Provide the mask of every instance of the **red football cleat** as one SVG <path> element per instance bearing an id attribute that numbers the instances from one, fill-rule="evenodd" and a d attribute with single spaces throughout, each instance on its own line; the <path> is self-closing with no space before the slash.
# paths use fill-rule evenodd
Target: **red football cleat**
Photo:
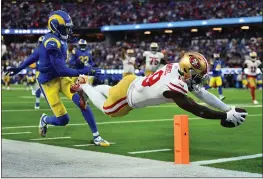
<path id="1" fill-rule="evenodd" d="M 85 84 L 87 80 L 86 80 L 85 76 L 79 76 L 76 82 L 74 83 L 76 84 L 71 85 L 70 90 L 71 93 L 75 93 L 77 92 L 79 94 L 80 98 L 80 107 L 82 110 L 86 110 L 86 105 L 85 96 L 84 98 L 85 93 L 83 91 L 80 86 L 80 84 Z"/>

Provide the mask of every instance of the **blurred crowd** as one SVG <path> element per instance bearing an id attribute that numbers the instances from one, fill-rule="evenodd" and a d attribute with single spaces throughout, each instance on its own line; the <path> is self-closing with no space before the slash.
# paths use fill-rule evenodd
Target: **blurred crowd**
<path id="1" fill-rule="evenodd" d="M 221 58 L 225 63 L 225 67 L 241 67 L 244 61 L 248 56 L 249 52 L 253 51 L 257 52 L 259 60 L 263 61 L 263 37 L 238 38 L 234 38 L 230 39 L 226 38 L 220 38 L 216 39 L 212 38 L 208 38 L 204 39 L 194 38 L 190 40 L 186 38 L 180 37 L 172 37 L 171 35 L 163 34 L 165 35 L 155 36 L 151 40 L 139 41 L 120 41 L 113 45 L 108 45 L 104 42 L 96 43 L 89 43 L 87 48 L 90 48 L 92 52 L 93 60 L 99 68 L 116 69 L 122 69 L 121 52 L 122 47 L 134 49 L 135 53 L 134 55 L 136 58 L 137 67 L 142 68 L 141 65 L 143 58 L 142 54 L 145 50 L 149 50 L 150 43 L 154 41 L 159 44 L 159 51 L 162 51 L 170 62 L 178 62 L 183 52 L 191 50 L 200 52 L 211 62 L 214 53 L 219 53 Z M 30 54 L 32 50 L 37 44 L 23 43 L 11 43 L 7 48 L 7 59 L 11 59 L 10 60 L 11 65 L 16 66 Z M 77 45 L 75 44 L 70 44 L 69 52 Z"/>
<path id="2" fill-rule="evenodd" d="M 222 18 L 256 16 L 262 16 L 262 0 L 191 0 L 187 1 L 167 0 L 160 1 L 150 0 L 123 0 L 113 1 L 91 0 L 80 2 L 62 3 L 58 1 L 43 2 L 39 1 L 9 1 L 2 4 L 2 28 L 42 28 L 46 27 L 47 20 L 47 16 L 51 11 L 61 9 L 67 11 L 71 16 L 76 28 L 96 28 L 105 25 L 134 24 L 137 23 L 150 23 L 176 21 Z"/>

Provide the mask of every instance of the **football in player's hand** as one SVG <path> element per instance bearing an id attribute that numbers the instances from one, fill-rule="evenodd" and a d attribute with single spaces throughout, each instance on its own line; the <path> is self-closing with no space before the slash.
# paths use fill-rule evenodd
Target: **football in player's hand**
<path id="1" fill-rule="evenodd" d="M 233 123 L 233 122 L 225 120 L 226 119 L 222 119 L 221 122 L 221 126 L 228 128 L 238 127 Z M 247 111 L 245 109 L 239 108 L 235 108 L 236 112 L 245 112 L 246 114 Z M 241 116 L 244 118 L 246 118 L 246 116 L 244 115 Z"/>

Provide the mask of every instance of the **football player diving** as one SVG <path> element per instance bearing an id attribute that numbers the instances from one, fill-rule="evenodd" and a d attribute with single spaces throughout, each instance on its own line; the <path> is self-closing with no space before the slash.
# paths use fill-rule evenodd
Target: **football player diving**
<path id="1" fill-rule="evenodd" d="M 207 119 L 221 119 L 221 124 L 225 127 L 234 127 L 243 123 L 247 114 L 244 109 L 236 108 L 232 108 L 210 93 L 202 87 L 202 82 L 207 78 L 208 72 L 208 64 L 206 58 L 202 55 L 196 52 L 187 52 L 182 57 L 179 64 L 175 63 L 168 64 L 148 77 L 138 77 L 134 75 L 130 75 L 125 77 L 116 85 L 112 87 L 105 85 L 100 85 L 93 87 L 86 83 L 84 77 L 80 76 L 77 83 L 71 87 L 72 91 L 82 91 L 82 89 L 96 107 L 106 114 L 112 117 L 118 117 L 126 115 L 131 109 L 139 108 L 166 103 L 174 102 L 181 108 L 199 117 Z M 220 111 L 215 110 L 197 103 L 187 95 L 188 91 L 192 92 L 195 96 L 203 101 L 210 106 L 220 110 Z"/>
<path id="2" fill-rule="evenodd" d="M 66 126 L 70 119 L 66 109 L 59 95 L 61 93 L 71 100 L 79 107 L 82 114 L 84 118 L 89 125 L 93 134 L 94 140 L 95 145 L 104 146 L 110 146 L 109 142 L 106 141 L 100 137 L 93 114 L 89 106 L 85 104 L 85 103 L 78 93 L 74 93 L 74 94 L 70 92 L 70 86 L 75 83 L 68 77 L 80 76 L 78 75 L 82 74 L 86 74 L 95 70 L 94 68 L 86 66 L 82 69 L 71 69 L 66 66 L 67 50 L 68 48 L 67 41 L 70 37 L 72 33 L 73 24 L 70 16 L 65 12 L 61 10 L 53 11 L 49 16 L 48 21 L 48 27 L 51 32 L 45 35 L 43 41 L 40 45 L 38 50 L 39 60 L 39 73 L 38 80 L 41 90 L 49 105 L 54 115 L 49 116 L 44 113 L 41 115 L 39 125 L 39 132 L 42 137 L 45 137 L 47 133 L 47 125 L 62 126 Z M 20 68 L 13 68 L 7 71 L 12 75 L 17 74 L 21 70 L 21 66 Z M 27 61 L 22 63 L 30 64 L 32 63 L 33 60 L 29 62 Z"/>

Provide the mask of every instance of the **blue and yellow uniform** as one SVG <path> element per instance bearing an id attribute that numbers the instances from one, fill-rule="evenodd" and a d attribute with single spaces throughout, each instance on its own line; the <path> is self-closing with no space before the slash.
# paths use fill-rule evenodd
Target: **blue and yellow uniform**
<path id="1" fill-rule="evenodd" d="M 66 63 L 68 46 L 67 41 L 72 33 L 72 29 L 73 25 L 71 18 L 66 12 L 59 10 L 53 12 L 49 15 L 48 22 L 48 27 L 51 32 L 45 35 L 43 41 L 39 46 L 38 50 L 39 58 L 39 62 L 38 66 L 40 74 L 39 74 L 37 79 L 39 83 L 41 89 L 54 115 L 49 116 L 44 113 L 41 115 L 39 123 L 39 132 L 42 137 L 45 137 L 47 132 L 47 125 L 51 124 L 55 126 L 63 126 L 67 125 L 69 121 L 69 117 L 67 113 L 66 109 L 63 103 L 60 98 L 59 93 L 61 93 L 74 102 L 79 108 L 85 120 L 86 120 L 90 127 L 94 137 L 94 144 L 102 146 L 110 146 L 109 142 L 102 139 L 99 134 L 94 117 L 91 110 L 88 105 L 85 107 L 85 102 L 82 95 L 76 93 L 72 94 L 70 91 L 70 88 L 73 82 L 69 77 L 79 76 L 81 74 L 88 74 L 91 70 L 96 71 L 90 67 L 85 67 L 82 69 L 72 69 L 67 67 Z M 17 74 L 21 69 L 13 68 L 8 71 L 13 74 Z"/>
<path id="2" fill-rule="evenodd" d="M 33 85 L 36 81 L 36 77 L 32 68 L 28 68 L 27 71 L 26 79 L 27 81 L 28 86 L 29 85 Z"/>
<path id="3" fill-rule="evenodd" d="M 215 60 L 214 64 L 213 65 L 211 70 L 212 72 L 212 76 L 210 80 L 209 85 L 211 87 L 217 87 L 222 86 L 222 79 L 221 74 L 222 76 L 222 69 L 221 71 L 222 65 L 222 61 L 220 60 Z"/>
<path id="4" fill-rule="evenodd" d="M 222 83 L 222 69 L 221 69 L 223 65 L 223 61 L 219 59 L 219 54 L 214 54 L 214 58 L 215 58 L 213 63 L 212 66 L 211 70 L 212 72 L 212 77 L 211 77 L 209 82 L 209 86 L 206 86 L 206 89 L 213 87 L 218 87 L 219 98 L 222 100 L 226 98 L 223 96 Z"/>
<path id="5" fill-rule="evenodd" d="M 70 78 L 64 76 L 78 76 L 80 73 L 77 71 L 66 67 L 67 51 L 68 47 L 66 42 L 61 40 L 55 35 L 53 33 L 49 33 L 44 36 L 44 40 L 39 47 L 39 65 L 38 65 L 40 73 L 38 77 L 38 80 L 41 85 L 40 86 L 52 110 L 56 117 L 64 116 L 67 112 L 59 96 L 59 92 L 63 93 L 65 96 L 71 100 L 73 95 L 70 91 L 70 86 L 74 83 Z"/>
<path id="6" fill-rule="evenodd" d="M 72 52 L 71 59 L 70 57 L 69 64 L 70 66 L 75 69 L 82 69 L 86 66 L 91 66 L 93 67 L 95 65 L 92 59 L 92 57 L 91 50 L 87 48 L 87 44 L 86 40 L 80 39 L 78 43 L 78 47 L 73 49 Z M 94 76 L 88 76 L 88 80 L 90 84 L 93 84 Z M 75 82 L 77 78 L 78 77 L 74 77 L 71 79 Z"/>

